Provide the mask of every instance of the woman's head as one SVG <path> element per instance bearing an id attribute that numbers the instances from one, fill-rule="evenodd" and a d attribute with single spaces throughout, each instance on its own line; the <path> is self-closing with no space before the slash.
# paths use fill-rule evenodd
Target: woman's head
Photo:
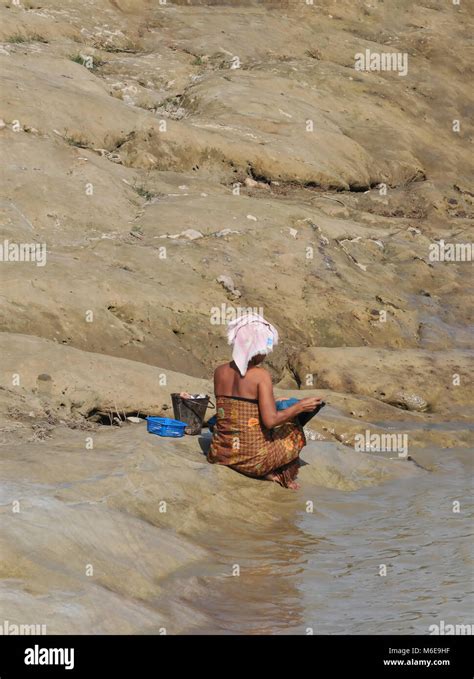
<path id="1" fill-rule="evenodd" d="M 247 314 L 237 318 L 229 323 L 228 330 L 228 343 L 233 345 L 233 352 L 232 357 L 242 376 L 246 374 L 249 364 L 254 365 L 260 364 L 278 342 L 278 333 L 276 329 L 261 316 L 258 314 Z"/>

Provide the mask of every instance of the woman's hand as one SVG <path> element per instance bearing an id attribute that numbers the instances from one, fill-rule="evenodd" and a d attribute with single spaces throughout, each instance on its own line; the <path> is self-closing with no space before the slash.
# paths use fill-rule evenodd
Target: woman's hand
<path id="1" fill-rule="evenodd" d="M 263 424 L 268 430 L 295 419 L 294 418 L 301 413 L 315 410 L 321 402 L 321 398 L 312 397 L 306 398 L 283 410 L 277 412 L 276 408 L 271 377 L 267 371 L 263 369 L 259 372 L 258 379 L 258 400 L 260 416 Z"/>
<path id="2" fill-rule="evenodd" d="M 321 399 L 316 397 L 309 397 L 303 399 L 299 401 L 298 405 L 301 412 L 309 412 L 314 410 L 321 403 Z"/>

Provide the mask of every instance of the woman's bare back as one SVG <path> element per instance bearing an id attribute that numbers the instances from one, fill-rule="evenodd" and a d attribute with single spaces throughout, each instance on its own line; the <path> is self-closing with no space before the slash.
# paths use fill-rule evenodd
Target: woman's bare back
<path id="1" fill-rule="evenodd" d="M 249 366 L 246 375 L 242 377 L 234 363 L 232 362 L 221 365 L 214 371 L 214 390 L 216 396 L 231 396 L 252 399 L 258 399 L 258 385 L 261 379 L 263 369 L 256 366 Z"/>

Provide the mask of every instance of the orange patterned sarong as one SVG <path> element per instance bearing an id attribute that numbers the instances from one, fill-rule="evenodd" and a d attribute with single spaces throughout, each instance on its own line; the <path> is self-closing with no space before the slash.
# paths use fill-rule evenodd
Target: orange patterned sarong
<path id="1" fill-rule="evenodd" d="M 216 463 L 226 465 L 243 474 L 256 478 L 263 477 L 272 472 L 276 475 L 279 483 L 285 487 L 296 477 L 300 465 L 299 454 L 306 443 L 305 435 L 301 426 L 297 421 L 291 421 L 271 430 L 264 427 L 259 414 L 258 401 L 239 397 L 216 396 L 217 421 L 207 459 L 211 463 Z"/>

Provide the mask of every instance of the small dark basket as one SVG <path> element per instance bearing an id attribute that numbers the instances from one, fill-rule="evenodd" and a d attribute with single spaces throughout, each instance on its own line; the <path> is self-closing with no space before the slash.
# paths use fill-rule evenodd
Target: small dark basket
<path id="1" fill-rule="evenodd" d="M 191 435 L 197 435 L 201 433 L 203 423 L 207 408 L 210 403 L 209 395 L 203 398 L 195 398 L 191 399 L 182 397 L 177 393 L 172 393 L 171 395 L 174 415 L 176 419 L 186 423 L 185 433 Z M 215 405 L 211 403 L 212 408 Z"/>

